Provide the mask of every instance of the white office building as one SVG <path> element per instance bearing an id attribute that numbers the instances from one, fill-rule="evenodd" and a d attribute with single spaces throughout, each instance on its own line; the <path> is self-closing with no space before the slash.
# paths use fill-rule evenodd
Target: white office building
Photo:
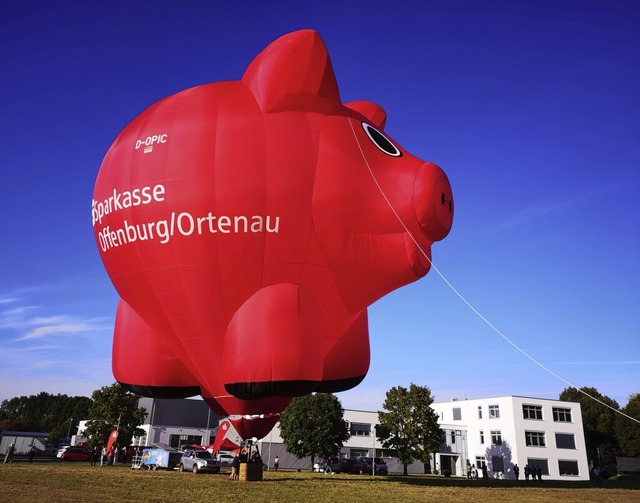
<path id="1" fill-rule="evenodd" d="M 443 432 L 443 443 L 434 461 L 440 470 L 449 470 L 453 476 L 466 476 L 467 462 L 475 465 L 481 475 L 485 463 L 488 477 L 495 478 L 515 479 L 514 466 L 519 465 L 519 479 L 524 480 L 525 467 L 541 467 L 542 479 L 588 481 L 589 474 L 580 404 L 555 400 L 512 396 L 472 400 L 454 400 L 444 403 L 433 403 L 432 408 L 439 414 L 439 424 Z"/>
<path id="2" fill-rule="evenodd" d="M 486 466 L 488 478 L 515 479 L 514 466 L 518 464 L 520 480 L 525 480 L 525 466 L 540 467 L 543 480 L 589 481 L 589 475 L 580 404 L 547 399 L 507 396 L 495 398 L 434 403 L 432 407 L 439 417 L 439 423 L 443 436 L 439 450 L 431 461 L 431 469 L 436 468 L 441 475 L 446 469 L 454 476 L 467 477 L 467 461 L 476 467 L 481 478 L 482 467 Z M 378 422 L 378 411 L 346 410 L 343 414 L 348 423 L 351 435 L 340 451 L 340 458 L 381 457 L 385 459 L 390 473 L 402 473 L 403 466 L 385 450 L 373 433 Z M 259 443 L 264 461 L 268 462 L 278 456 L 282 468 L 309 468 L 310 459 L 299 460 L 286 451 L 277 426 Z M 424 465 L 418 461 L 408 466 L 408 473 L 424 473 Z"/>

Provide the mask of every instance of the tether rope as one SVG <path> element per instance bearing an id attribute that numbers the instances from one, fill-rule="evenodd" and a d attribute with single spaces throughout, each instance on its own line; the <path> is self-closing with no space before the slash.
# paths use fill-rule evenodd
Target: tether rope
<path id="1" fill-rule="evenodd" d="M 506 342 L 535 364 L 550 374 L 569 386 L 575 389 L 587 397 L 621 415 L 639 424 L 640 420 L 632 417 L 600 400 L 574 385 L 550 369 L 530 355 L 505 335 L 483 315 L 458 291 L 435 265 L 405 224 L 386 195 L 369 164 L 356 134 L 353 124 L 353 119 L 349 119 L 350 126 L 359 150 L 366 166 L 372 178 L 380 193 L 393 213 L 404 230 L 429 263 L 431 267 L 462 302 L 468 306 L 477 316 Z"/>

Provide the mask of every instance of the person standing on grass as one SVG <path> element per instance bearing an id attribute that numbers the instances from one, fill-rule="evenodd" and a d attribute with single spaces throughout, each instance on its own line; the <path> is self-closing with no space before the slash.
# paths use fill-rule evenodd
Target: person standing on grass
<path id="1" fill-rule="evenodd" d="M 231 466 L 232 470 L 230 475 L 229 480 L 239 480 L 239 476 L 240 458 L 238 454 L 236 454 L 233 459 Z"/>
<path id="2" fill-rule="evenodd" d="M 279 458 L 277 455 L 274 460 L 274 470 L 277 471 L 278 471 L 279 463 Z"/>
<path id="3" fill-rule="evenodd" d="M 35 446 L 36 445 L 32 444 L 29 450 L 28 455 L 28 462 L 31 463 L 33 462 L 33 458 L 35 453 Z"/>
<path id="4" fill-rule="evenodd" d="M 4 464 L 11 463 L 13 463 L 13 460 L 15 449 L 14 443 L 11 443 L 8 447 L 6 451 L 4 460 Z"/>

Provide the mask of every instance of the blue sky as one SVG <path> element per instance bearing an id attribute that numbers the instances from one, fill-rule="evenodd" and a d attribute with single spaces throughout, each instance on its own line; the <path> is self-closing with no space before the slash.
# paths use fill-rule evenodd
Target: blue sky
<path id="1" fill-rule="evenodd" d="M 367 99 L 383 106 L 388 116 L 386 131 L 412 154 L 440 165 L 449 175 L 457 205 L 452 234 L 433 248 L 434 264 L 467 301 L 520 348 L 575 386 L 593 386 L 623 406 L 631 393 L 640 392 L 640 90 L 640 3 L 629 1 L 432 1 L 219 2 L 171 1 L 49 2 L 8 0 L 0 3 L 0 163 L 2 178 L 0 185 L 0 399 L 43 392 L 86 395 L 113 382 L 110 366 L 111 337 L 117 296 L 100 261 L 91 226 L 90 209 L 93 187 L 102 158 L 119 131 L 142 110 L 165 96 L 202 83 L 239 79 L 247 65 L 268 43 L 289 31 L 316 28 L 328 46 L 343 101 Z M 555 398 L 567 385 L 530 361 L 492 330 L 432 271 L 428 276 L 381 299 L 369 309 L 372 355 L 369 375 L 358 388 L 338 395 L 345 408 L 379 409 L 389 388 L 412 383 L 429 386 L 437 400 L 513 395 Z"/>

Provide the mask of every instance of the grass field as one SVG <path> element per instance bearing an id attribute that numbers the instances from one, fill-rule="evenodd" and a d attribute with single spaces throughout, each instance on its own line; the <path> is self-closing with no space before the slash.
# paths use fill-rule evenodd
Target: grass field
<path id="1" fill-rule="evenodd" d="M 337 502 L 387 502 L 418 501 L 443 503 L 502 502 L 558 503 L 564 501 L 575 502 L 620 503 L 640 501 L 640 490 L 637 479 L 623 479 L 609 482 L 609 487 L 599 488 L 546 481 L 537 484 L 511 481 L 470 481 L 429 476 L 385 477 L 282 471 L 264 473 L 264 480 L 259 482 L 229 481 L 226 474 L 197 474 L 162 471 L 141 471 L 122 466 L 106 467 L 92 467 L 83 463 L 67 463 L 51 462 L 44 463 L 0 465 L 0 500 L 4 502 L 25 502 L 68 503 L 79 502 L 108 503 L 139 502 L 160 503 L 239 502 Z"/>

